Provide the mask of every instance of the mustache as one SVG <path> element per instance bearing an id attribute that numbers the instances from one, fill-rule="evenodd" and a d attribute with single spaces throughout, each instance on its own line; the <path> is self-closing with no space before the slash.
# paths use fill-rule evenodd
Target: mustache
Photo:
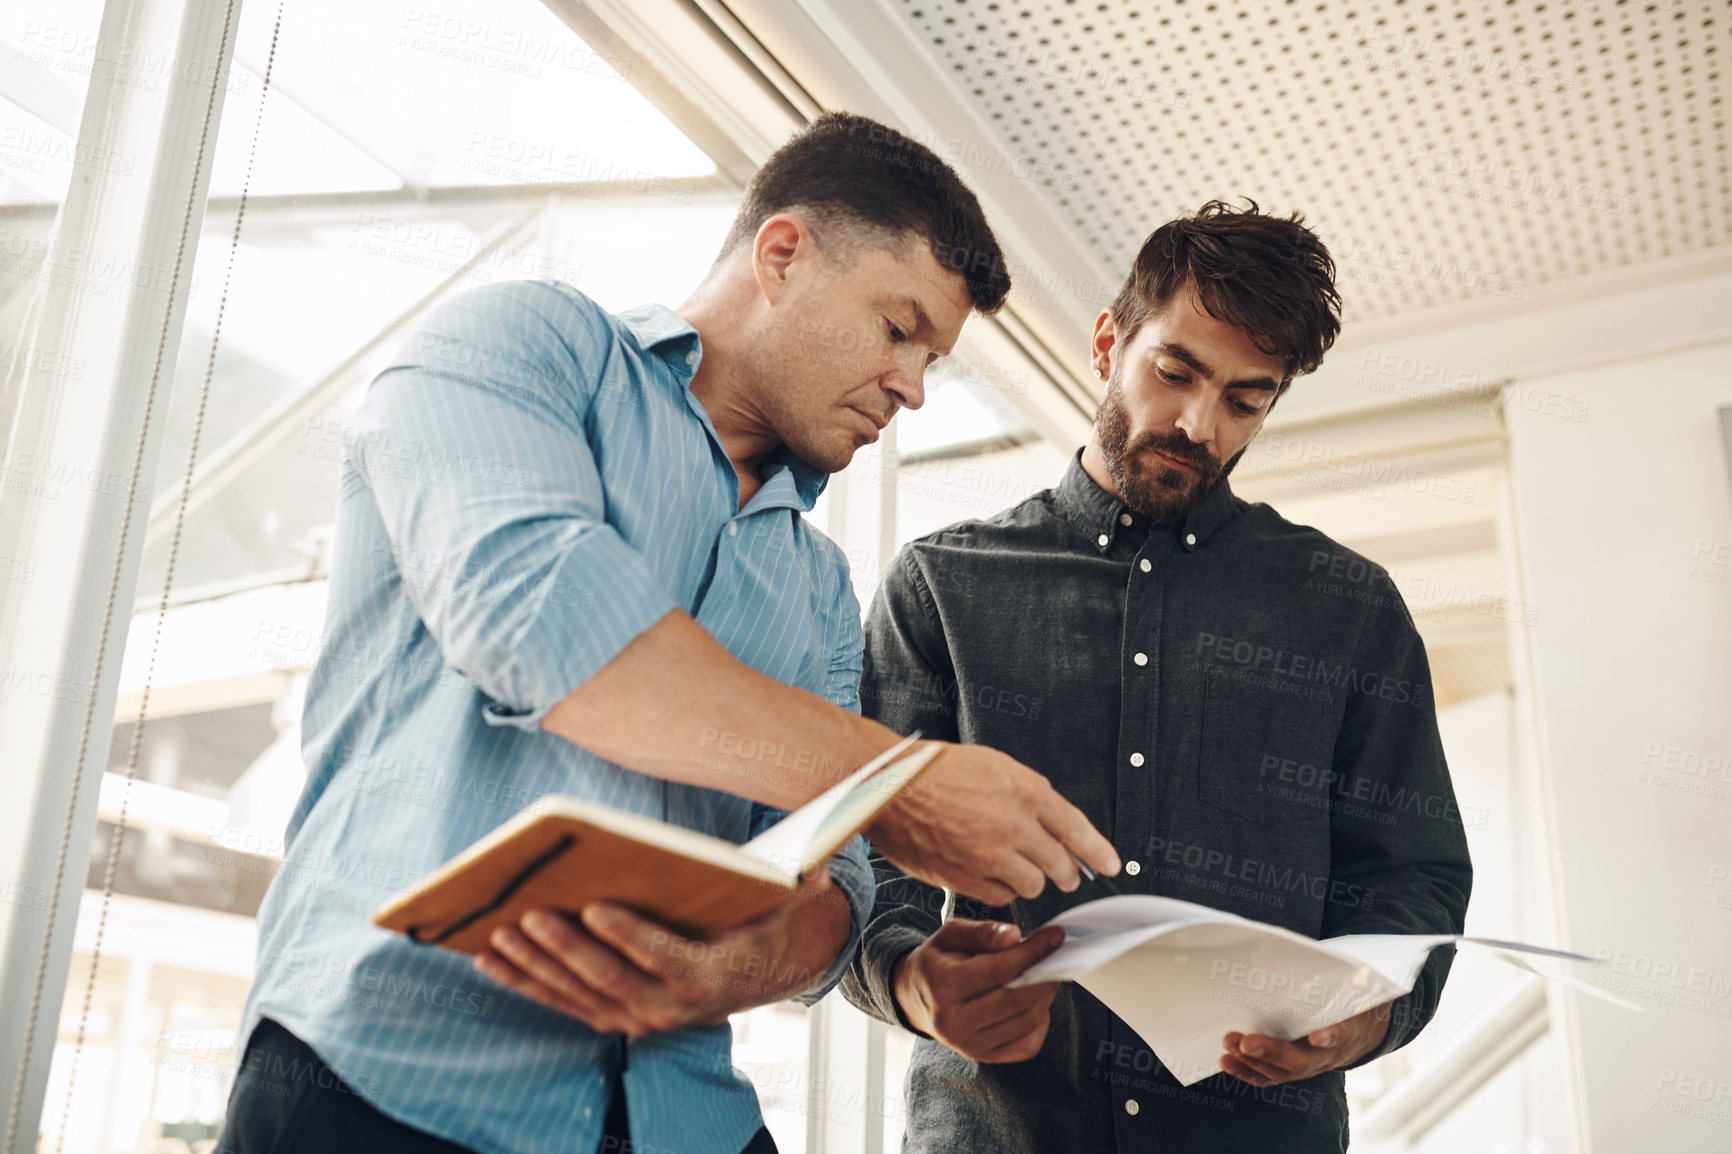
<path id="1" fill-rule="evenodd" d="M 1154 450 L 1194 468 L 1202 479 L 1208 479 L 1219 471 L 1221 465 L 1205 446 L 1194 443 L 1185 434 L 1176 431 L 1168 433 L 1152 433 L 1139 437 L 1127 447 L 1127 453 L 1138 453 L 1149 450 Z"/>

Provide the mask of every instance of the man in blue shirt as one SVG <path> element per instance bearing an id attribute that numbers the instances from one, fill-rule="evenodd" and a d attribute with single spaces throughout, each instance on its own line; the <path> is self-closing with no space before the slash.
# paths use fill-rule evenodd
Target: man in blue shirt
<path id="1" fill-rule="evenodd" d="M 436 308 L 372 385 L 356 416 L 342 473 L 325 647 L 312 677 L 302 726 L 309 781 L 289 824 L 284 864 L 260 911 L 260 968 L 242 1022 L 247 1040 L 222 1151 L 758 1151 L 772 1148 L 751 1087 L 730 1065 L 728 1013 L 787 997 L 819 998 L 847 967 L 872 906 L 872 879 L 859 838 L 784 906 L 693 951 L 656 924 L 618 907 L 530 914 L 475 961 L 373 928 L 368 913 L 545 793 L 564 792 L 742 842 L 899 738 L 858 714 L 860 619 L 841 552 L 802 518 L 835 473 L 901 409 L 922 404 L 924 368 L 949 350 L 970 310 L 996 310 L 1009 288 L 1000 253 L 974 197 L 931 151 L 867 119 L 827 115 L 780 149 L 754 179 L 716 265 L 679 313 L 654 305 L 611 316 L 569 285 L 521 281 L 465 293 Z M 1119 866 L 1111 846 L 1040 774 L 991 749 L 955 745 L 869 829 L 879 849 L 913 875 L 993 904 L 1078 884 L 1077 858 L 1109 874 Z"/>

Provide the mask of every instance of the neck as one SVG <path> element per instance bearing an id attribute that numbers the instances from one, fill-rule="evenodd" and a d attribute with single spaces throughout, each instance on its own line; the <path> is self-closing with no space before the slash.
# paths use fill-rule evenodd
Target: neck
<path id="1" fill-rule="evenodd" d="M 740 480 L 740 503 L 743 507 L 760 485 L 759 470 L 765 458 L 782 443 L 754 401 L 751 389 L 752 379 L 744 349 L 750 338 L 741 322 L 743 311 L 722 292 L 705 284 L 676 311 L 698 332 L 702 347 L 702 360 L 689 388 L 703 406 Z"/>
<path id="2" fill-rule="evenodd" d="M 1124 500 L 1123 496 L 1117 489 L 1112 480 L 1103 454 L 1097 439 L 1092 434 L 1083 451 L 1080 462 L 1085 472 L 1101 489 L 1120 501 Z"/>

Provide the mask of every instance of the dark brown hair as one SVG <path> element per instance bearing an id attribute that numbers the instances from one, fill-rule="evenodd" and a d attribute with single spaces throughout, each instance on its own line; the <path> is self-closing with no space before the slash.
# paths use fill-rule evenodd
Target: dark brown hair
<path id="1" fill-rule="evenodd" d="M 976 198 L 954 171 L 929 149 L 889 127 L 857 115 L 830 112 L 818 118 L 775 151 L 751 180 L 721 252 L 724 258 L 752 240 L 766 219 L 780 212 L 799 210 L 821 246 L 836 239 L 847 245 L 869 231 L 892 246 L 910 233 L 926 241 L 940 266 L 963 277 L 975 310 L 989 314 L 1001 307 L 1011 287 L 1003 255 Z"/>
<path id="2" fill-rule="evenodd" d="M 1249 209 L 1239 211 L 1218 200 L 1209 201 L 1193 215 L 1164 224 L 1148 237 L 1137 256 L 1132 271 L 1112 305 L 1120 348 L 1185 285 L 1192 285 L 1208 315 L 1244 330 L 1258 350 L 1286 361 L 1284 387 L 1294 376 L 1315 371 L 1340 331 L 1340 298 L 1334 284 L 1335 266 L 1325 246 L 1296 213 L 1287 219 L 1266 215 L 1248 198 Z"/>

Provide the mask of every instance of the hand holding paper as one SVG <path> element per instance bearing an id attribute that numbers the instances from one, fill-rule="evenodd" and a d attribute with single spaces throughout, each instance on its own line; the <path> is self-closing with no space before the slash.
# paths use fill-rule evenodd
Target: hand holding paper
<path id="1" fill-rule="evenodd" d="M 963 1055 L 983 1063 L 1024 1061 L 1040 1051 L 1050 1024 L 1049 1010 L 1058 987 L 1055 981 L 1024 986 L 1010 981 L 1059 947 L 1064 937 L 1051 926 L 1024 939 L 1013 924 L 952 918 L 897 964 L 894 979 L 896 997 L 912 1026 Z"/>
<path id="2" fill-rule="evenodd" d="M 1391 1004 L 1385 1003 L 1335 1024 L 1315 1030 L 1302 1038 L 1289 1040 L 1230 1032 L 1222 1039 L 1227 1051 L 1220 1059 L 1221 1070 L 1258 1087 L 1302 1080 L 1351 1064 L 1375 1050 L 1386 1037 L 1391 1015 Z"/>
<path id="3" fill-rule="evenodd" d="M 1348 935 L 1317 941 L 1291 931 L 1177 899 L 1134 895 L 1107 898 L 1077 906 L 1048 923 L 1065 928 L 1066 944 L 1012 982 L 1012 986 L 1061 979 L 1076 980 L 1141 1035 L 1181 1084 L 1190 1085 L 1220 1071 L 1224 1038 L 1234 1033 L 1292 1041 L 1344 1022 L 1410 992 L 1433 947 L 1462 942 L 1591 962 L 1589 958 L 1530 945 L 1454 935 Z M 1603 997 L 1597 988 L 1561 976 L 1554 978 Z"/>

